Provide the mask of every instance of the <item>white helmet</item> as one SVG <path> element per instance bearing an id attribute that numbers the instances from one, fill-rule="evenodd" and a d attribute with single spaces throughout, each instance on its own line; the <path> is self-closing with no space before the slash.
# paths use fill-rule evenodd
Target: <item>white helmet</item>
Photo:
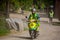
<path id="1" fill-rule="evenodd" d="M 33 8 L 33 12 L 36 12 L 36 10 L 37 9 Z"/>

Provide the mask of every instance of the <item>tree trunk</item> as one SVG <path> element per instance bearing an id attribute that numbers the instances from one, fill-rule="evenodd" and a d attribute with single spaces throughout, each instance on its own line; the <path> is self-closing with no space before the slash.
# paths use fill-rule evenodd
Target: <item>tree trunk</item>
<path id="1" fill-rule="evenodd" d="M 60 0 L 56 0 L 55 5 L 55 13 L 56 17 L 60 20 Z"/>
<path id="2" fill-rule="evenodd" d="M 49 18 L 49 10 L 50 10 L 48 5 L 47 8 L 47 14 Z"/>
<path id="3" fill-rule="evenodd" d="M 7 19 L 9 16 L 9 0 L 6 0 L 6 12 L 5 15 Z"/>

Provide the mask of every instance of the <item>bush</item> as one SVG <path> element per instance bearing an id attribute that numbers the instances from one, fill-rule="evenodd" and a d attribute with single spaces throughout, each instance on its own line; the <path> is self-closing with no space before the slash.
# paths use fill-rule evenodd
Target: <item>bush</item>
<path id="1" fill-rule="evenodd" d="M 7 26 L 5 19 L 5 18 L 0 16 L 0 36 L 7 35 L 5 34 L 9 33 L 9 29 L 7 29 L 6 24 Z"/>

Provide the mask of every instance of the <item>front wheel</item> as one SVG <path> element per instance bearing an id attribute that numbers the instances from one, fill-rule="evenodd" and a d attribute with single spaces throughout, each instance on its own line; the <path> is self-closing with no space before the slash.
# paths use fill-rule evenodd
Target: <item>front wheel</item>
<path id="1" fill-rule="evenodd" d="M 36 34 L 37 34 L 35 30 L 33 31 L 30 30 L 29 32 L 32 39 L 36 38 Z"/>

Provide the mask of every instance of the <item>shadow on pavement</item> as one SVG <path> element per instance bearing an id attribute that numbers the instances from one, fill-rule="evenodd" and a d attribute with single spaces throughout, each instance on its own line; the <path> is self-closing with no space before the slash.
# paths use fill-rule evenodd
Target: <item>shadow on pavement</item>
<path id="1" fill-rule="evenodd" d="M 52 25 L 59 26 L 60 26 L 60 22 L 53 22 Z"/>
<path id="2" fill-rule="evenodd" d="M 32 40 L 31 37 L 27 37 L 21 36 L 12 36 L 12 37 L 24 39 Z"/>

